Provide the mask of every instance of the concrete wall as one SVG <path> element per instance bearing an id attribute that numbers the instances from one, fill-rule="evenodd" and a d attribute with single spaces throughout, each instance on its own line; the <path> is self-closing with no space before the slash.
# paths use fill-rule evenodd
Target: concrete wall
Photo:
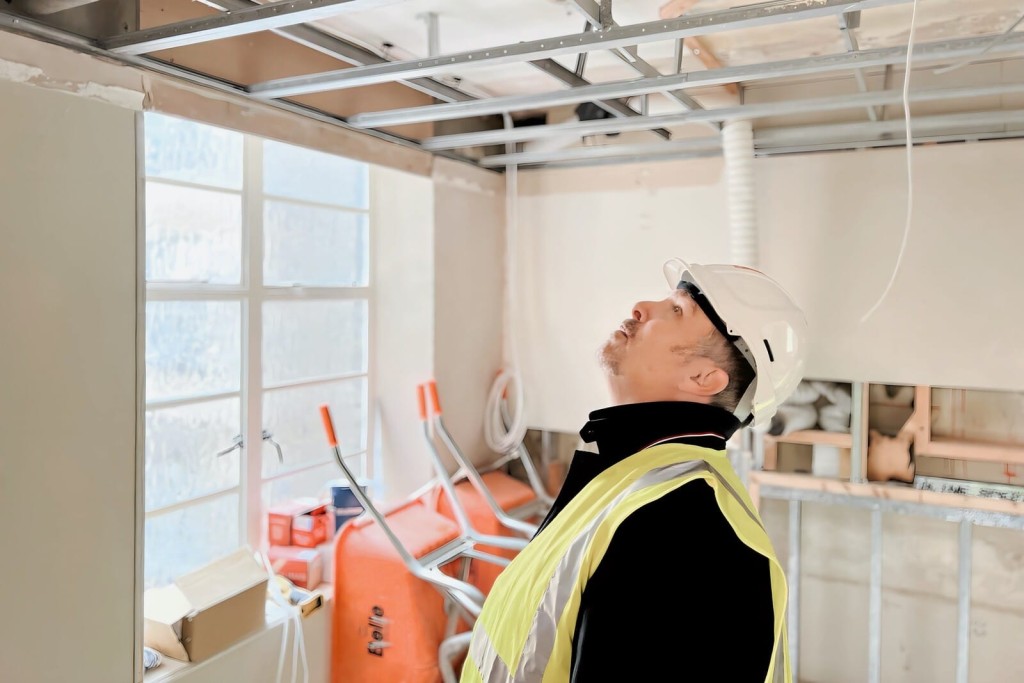
<path id="1" fill-rule="evenodd" d="M 22 683 L 69 681 L 115 683 L 133 680 L 136 563 L 136 433 L 140 399 L 136 338 L 139 278 L 136 255 L 136 168 L 135 113 L 112 105 L 0 81 L 0 321 L 0 518 L 0 542 L 6 557 L 0 596 L 6 618 L 0 630 L 0 679 Z"/>

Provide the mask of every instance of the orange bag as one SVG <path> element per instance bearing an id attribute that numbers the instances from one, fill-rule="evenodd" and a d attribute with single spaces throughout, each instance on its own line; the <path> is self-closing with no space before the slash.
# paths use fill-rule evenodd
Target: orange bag
<path id="1" fill-rule="evenodd" d="M 331 658 L 333 683 L 438 683 L 441 679 L 438 667 L 438 649 L 444 637 L 447 620 L 442 593 L 435 587 L 410 573 L 392 544 L 372 518 L 364 516 L 349 521 L 341 528 L 335 541 L 335 574 Z M 388 525 L 414 557 L 420 558 L 458 537 L 461 533 L 453 521 L 424 505 L 423 500 L 412 500 L 384 514 Z M 458 563 L 452 563 L 446 572 L 455 576 Z"/>

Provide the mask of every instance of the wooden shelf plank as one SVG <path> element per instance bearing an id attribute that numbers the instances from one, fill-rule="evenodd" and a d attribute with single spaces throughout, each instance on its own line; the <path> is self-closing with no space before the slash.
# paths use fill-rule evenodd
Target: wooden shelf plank
<path id="1" fill-rule="evenodd" d="M 787 443 L 809 445 L 821 444 L 850 449 L 852 445 L 852 435 L 848 433 L 829 432 L 822 430 L 802 430 L 783 435 L 775 436 L 768 435 L 765 439 L 771 439 L 778 443 Z"/>

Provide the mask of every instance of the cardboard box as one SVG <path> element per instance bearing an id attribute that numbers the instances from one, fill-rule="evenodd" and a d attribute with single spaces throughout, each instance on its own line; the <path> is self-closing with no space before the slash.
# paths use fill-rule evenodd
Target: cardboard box
<path id="1" fill-rule="evenodd" d="M 291 532 L 291 545 L 300 547 L 313 548 L 325 542 L 333 536 L 333 517 L 329 512 L 328 506 L 324 504 L 306 513 L 293 518 Z"/>
<path id="2" fill-rule="evenodd" d="M 276 573 L 302 588 L 313 589 L 323 581 L 323 561 L 319 550 L 292 546 L 271 546 L 268 552 L 270 563 Z"/>
<path id="3" fill-rule="evenodd" d="M 144 644 L 167 656 L 182 661 L 200 662 L 220 652 L 264 626 L 268 574 L 249 549 L 243 548 L 189 574 L 179 577 L 172 585 L 147 591 L 144 596 Z"/>
<path id="4" fill-rule="evenodd" d="M 314 547 L 326 541 L 332 534 L 331 526 L 333 521 L 328 514 L 328 505 L 312 498 L 302 498 L 271 507 L 268 512 L 268 541 L 271 546 L 291 546 Z"/>

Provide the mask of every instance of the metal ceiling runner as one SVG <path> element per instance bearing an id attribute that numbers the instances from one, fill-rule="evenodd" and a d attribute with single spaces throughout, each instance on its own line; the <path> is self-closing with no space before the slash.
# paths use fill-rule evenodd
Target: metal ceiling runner
<path id="1" fill-rule="evenodd" d="M 867 91 L 862 69 L 899 64 L 906 60 L 907 46 L 860 50 L 854 35 L 862 11 L 911 2 L 906 0 L 783 0 L 624 26 L 613 20 L 610 0 L 571 0 L 587 27 L 580 33 L 423 58 L 392 61 L 305 23 L 355 10 L 366 10 L 391 0 L 307 0 L 259 4 L 246 0 L 215 0 L 221 14 L 98 39 L 85 38 L 7 10 L 0 11 L 0 27 L 266 102 L 274 106 L 444 156 L 469 160 L 484 167 L 573 165 L 706 156 L 718 153 L 718 136 L 672 140 L 667 127 L 698 122 L 714 128 L 730 120 L 865 108 L 868 120 L 861 122 L 758 130 L 754 141 L 760 155 L 824 149 L 846 149 L 904 143 L 901 122 L 879 120 L 875 108 L 902 102 L 897 90 Z M 657 41 L 677 41 L 677 65 L 684 38 L 833 16 L 847 50 L 840 53 L 663 75 L 640 57 L 636 46 Z M 345 69 L 289 77 L 239 86 L 149 57 L 152 52 L 260 32 L 266 30 L 352 65 Z M 853 73 L 860 88 L 851 94 L 705 110 L 685 89 L 800 76 Z M 439 136 L 416 141 L 379 130 L 391 126 L 509 113 L 592 101 L 611 117 L 574 123 L 534 125 Z M 400 83 L 438 99 L 438 104 L 357 114 L 344 118 L 289 101 L 289 97 L 383 83 Z M 435 78 L 453 70 L 509 63 L 528 63 L 552 76 L 564 88 L 535 94 L 478 98 Z M 1024 136 L 1024 110 L 1000 110 L 915 117 L 915 141 L 982 139 Z M 978 56 L 1024 50 L 1024 34 L 1009 33 L 999 36 L 964 37 L 914 45 L 912 58 L 917 62 L 946 62 Z M 538 152 L 517 151 L 478 158 L 458 151 L 570 135 L 580 137 L 631 131 L 651 131 L 651 142 L 581 146 Z M 587 52 L 610 50 L 637 72 L 637 79 L 590 84 L 581 74 Z M 1020 83 L 911 91 L 911 102 L 964 100 L 983 96 L 1021 93 Z M 646 97 L 662 93 L 681 109 L 678 113 L 648 115 Z M 564 55 L 580 55 L 576 71 L 565 68 L 553 58 Z M 633 97 L 643 98 L 639 112 L 626 103 Z"/>

